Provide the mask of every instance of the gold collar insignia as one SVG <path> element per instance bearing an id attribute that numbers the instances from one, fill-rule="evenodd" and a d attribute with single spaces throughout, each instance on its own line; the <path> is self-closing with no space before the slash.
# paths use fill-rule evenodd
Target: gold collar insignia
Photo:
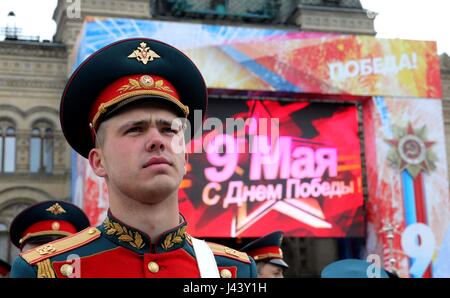
<path id="1" fill-rule="evenodd" d="M 145 244 L 141 235 L 136 231 L 132 231 L 126 227 L 119 224 L 119 223 L 111 221 L 108 217 L 107 217 L 103 223 L 104 228 L 105 227 L 107 235 L 113 235 L 118 236 L 118 240 L 121 241 L 129 243 L 132 246 L 138 249 L 144 248 Z"/>
<path id="2" fill-rule="evenodd" d="M 162 248 L 166 250 L 170 249 L 174 244 L 180 244 L 186 236 L 186 226 L 184 225 L 175 231 L 171 233 L 167 234 L 164 240 L 161 244 Z"/>

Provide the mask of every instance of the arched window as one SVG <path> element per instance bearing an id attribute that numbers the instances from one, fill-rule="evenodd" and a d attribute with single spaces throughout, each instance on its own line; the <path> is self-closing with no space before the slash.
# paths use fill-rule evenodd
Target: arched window
<path id="1" fill-rule="evenodd" d="M 53 130 L 48 124 L 44 123 L 38 123 L 33 127 L 30 138 L 30 172 L 35 173 L 39 172 L 52 173 L 53 169 Z"/>
<path id="2" fill-rule="evenodd" d="M 14 246 L 10 240 L 9 233 L 9 227 L 12 220 L 23 210 L 33 204 L 27 200 L 29 202 L 25 202 L 21 199 L 15 198 L 13 203 L 7 204 L 9 203 L 3 204 L 4 208 L 0 209 L 0 258 L 10 263 L 12 263 L 18 255 L 20 251 Z"/>
<path id="3" fill-rule="evenodd" d="M 53 169 L 53 132 L 51 128 L 47 128 L 45 131 L 43 143 L 43 162 L 44 168 L 46 173 L 52 173 Z"/>
<path id="4" fill-rule="evenodd" d="M 12 123 L 8 121 L 0 121 L 0 172 L 10 173 L 15 171 L 16 161 L 16 134 L 15 129 Z"/>
<path id="5" fill-rule="evenodd" d="M 40 132 L 38 128 L 33 128 L 31 135 L 30 146 L 30 172 L 38 172 L 40 168 L 40 161 L 41 141 Z"/>

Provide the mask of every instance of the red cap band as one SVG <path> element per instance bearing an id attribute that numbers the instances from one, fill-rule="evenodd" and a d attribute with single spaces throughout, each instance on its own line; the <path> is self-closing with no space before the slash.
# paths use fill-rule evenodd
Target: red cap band
<path id="1" fill-rule="evenodd" d="M 184 116 L 187 117 L 189 113 L 189 108 L 182 103 L 176 89 L 172 85 L 169 81 L 159 76 L 143 74 L 136 74 L 123 77 L 117 80 L 104 89 L 96 99 L 89 114 L 89 121 L 93 129 L 97 128 L 99 123 L 98 122 L 100 116 L 105 113 L 111 111 L 111 107 L 116 106 L 120 103 L 123 105 L 129 101 L 125 101 L 137 96 L 148 95 L 160 97 L 171 102 L 180 108 Z"/>
<path id="2" fill-rule="evenodd" d="M 268 246 L 248 251 L 247 254 L 248 254 L 256 260 L 270 259 L 277 258 L 282 259 L 283 257 L 282 251 L 280 247 L 278 246 Z"/>

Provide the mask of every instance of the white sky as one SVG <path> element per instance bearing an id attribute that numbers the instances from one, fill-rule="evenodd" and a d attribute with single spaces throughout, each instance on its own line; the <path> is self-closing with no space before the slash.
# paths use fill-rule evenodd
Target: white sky
<path id="1" fill-rule="evenodd" d="M 446 52 L 450 55 L 450 1 L 446 0 L 361 0 L 363 7 L 371 11 L 378 13 L 375 20 L 375 29 L 377 33 L 377 37 L 384 38 L 395 38 L 419 40 L 430 40 L 437 41 L 438 49 L 438 53 Z M 6 18 L 9 11 L 14 11 L 16 15 L 16 26 L 22 28 L 21 34 L 28 35 L 39 36 L 41 40 L 46 39 L 51 40 L 56 29 L 56 25 L 52 18 L 53 11 L 57 4 L 57 0 L 0 0 L 0 27 L 5 27 L 6 23 Z M 74 2 L 74 0 L 65 0 L 69 2 Z M 4 38 L 0 34 L 0 39 Z"/>
<path id="2" fill-rule="evenodd" d="M 420 40 L 429 40 L 436 41 L 439 55 L 444 52 L 450 55 L 450 1 L 446 0 L 360 0 L 364 8 L 378 13 L 375 19 L 375 29 L 379 38 L 394 38 Z"/>
<path id="3" fill-rule="evenodd" d="M 30 36 L 39 36 L 41 40 L 47 39 L 51 41 L 56 30 L 56 23 L 52 20 L 53 12 L 57 4 L 57 0 L 0 0 L 0 28 L 5 28 L 7 21 L 7 16 L 10 11 L 14 11 L 16 18 L 16 27 L 23 29 L 19 34 Z M 2 40 L 4 35 L 0 33 L 0 40 Z"/>

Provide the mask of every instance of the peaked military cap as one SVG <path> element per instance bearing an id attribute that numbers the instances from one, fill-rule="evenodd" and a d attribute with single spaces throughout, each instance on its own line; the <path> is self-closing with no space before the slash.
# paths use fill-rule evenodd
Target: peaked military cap
<path id="1" fill-rule="evenodd" d="M 0 260 L 0 276 L 7 276 L 9 273 L 11 269 L 11 265 L 7 262 L 1 259 Z"/>
<path id="2" fill-rule="evenodd" d="M 205 82 L 200 72 L 196 66 L 187 56 L 177 49 L 165 43 L 156 40 L 145 38 L 132 38 L 115 42 L 102 48 L 91 55 L 74 71 L 67 83 L 62 96 L 60 106 L 60 119 L 63 132 L 69 144 L 81 155 L 87 158 L 90 151 L 95 145 L 93 134 L 103 120 L 123 106 L 138 99 L 163 102 L 173 106 L 180 116 L 188 119 L 191 126 L 191 136 L 194 136 L 195 129 L 194 124 L 194 110 L 201 110 L 204 118 L 207 104 L 207 90 Z"/>
<path id="3" fill-rule="evenodd" d="M 283 231 L 275 231 L 251 242 L 242 248 L 241 251 L 245 252 L 253 258 L 257 262 L 262 261 L 286 268 L 290 267 L 283 259 L 283 253 L 281 247 L 283 236 Z"/>
<path id="4" fill-rule="evenodd" d="M 367 274 L 373 271 L 368 267 L 374 265 L 364 260 L 356 259 L 344 259 L 332 263 L 328 265 L 322 270 L 321 275 L 322 278 L 368 278 L 371 277 Z M 388 278 L 393 275 L 388 272 L 382 268 L 380 268 L 380 278 Z"/>
<path id="5" fill-rule="evenodd" d="M 15 217 L 10 226 L 10 237 L 11 241 L 16 247 L 21 248 L 31 239 L 38 237 L 53 236 L 59 236 L 64 237 L 78 232 L 90 226 L 89 220 L 84 212 L 80 208 L 73 204 L 67 202 L 54 200 L 37 203 L 24 210 Z"/>

